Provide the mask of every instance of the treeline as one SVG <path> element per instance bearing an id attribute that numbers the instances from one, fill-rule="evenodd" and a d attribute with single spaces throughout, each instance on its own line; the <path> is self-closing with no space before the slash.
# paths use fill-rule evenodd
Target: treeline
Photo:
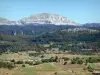
<path id="1" fill-rule="evenodd" d="M 40 25 L 35 25 L 31 24 L 33 25 L 29 24 L 31 25 L 24 25 L 20 26 L 16 25 L 0 25 L 0 34 L 6 34 L 13 35 L 14 32 L 16 32 L 16 34 L 21 34 L 21 30 L 22 31 L 24 35 L 38 35 L 48 32 L 59 30 L 68 28 L 72 28 L 76 26 L 66 25 L 59 26 L 55 25 L 50 25 L 52 24 L 48 25 L 50 24 L 46 25 L 40 24 L 42 25 L 38 24 Z"/>
<path id="2" fill-rule="evenodd" d="M 78 57 L 71 59 L 71 64 L 83 64 L 83 62 L 86 66 L 88 63 L 100 63 L 100 58 L 93 57 L 85 58 L 81 58 Z"/>
<path id="3" fill-rule="evenodd" d="M 16 52 L 29 51 L 33 51 L 40 52 L 45 50 L 45 48 L 40 44 L 29 43 L 23 42 L 12 42 L 4 41 L 2 42 L 4 43 L 0 42 L 0 54 L 4 53 L 4 52 L 8 53 L 6 52 L 15 52 L 16 54 Z M 31 54 L 30 55 L 31 57 Z"/>
<path id="4" fill-rule="evenodd" d="M 13 63 L 0 61 L 0 68 L 6 68 L 11 69 L 15 67 L 15 65 Z"/>
<path id="5" fill-rule="evenodd" d="M 57 62 L 58 61 L 58 57 L 56 55 L 55 59 L 54 57 L 52 57 L 48 59 L 42 59 L 41 61 L 44 63 L 53 62 Z"/>
<path id="6" fill-rule="evenodd" d="M 49 49 L 56 47 L 60 49 L 61 50 L 71 50 L 73 54 L 76 52 L 81 53 L 88 54 L 84 52 L 87 52 L 85 51 L 80 50 L 83 49 L 93 49 L 95 53 L 96 52 L 100 51 L 100 31 L 98 28 L 98 32 L 90 32 L 86 31 L 76 32 L 71 32 L 59 30 L 60 26 L 58 29 L 58 30 L 53 31 L 51 32 L 47 32 L 41 35 L 16 35 L 17 36 L 10 35 L 0 34 L 0 54 L 4 53 L 2 52 L 10 51 L 14 52 L 23 51 L 35 51 L 39 52 L 44 51 L 45 53 L 46 48 L 41 44 L 50 44 L 50 42 L 52 42 L 55 44 L 51 45 L 50 45 Z M 63 30 L 65 28 L 63 27 L 62 27 Z M 69 27 L 64 27 L 66 28 L 67 28 Z M 91 52 L 93 52 L 92 50 Z M 2 29 L 2 26 L 1 27 Z M 30 55 L 31 57 L 31 54 Z"/>
<path id="7" fill-rule="evenodd" d="M 59 31 L 56 31 L 52 33 L 48 33 L 41 36 L 35 38 L 34 41 L 34 42 L 38 41 L 39 42 L 66 42 L 79 41 L 83 41 L 87 42 L 91 41 L 89 42 L 94 42 L 98 40 L 100 40 L 100 31 L 98 32 L 91 32 L 93 33 L 86 31 L 76 32 L 72 32 L 57 30 Z"/>

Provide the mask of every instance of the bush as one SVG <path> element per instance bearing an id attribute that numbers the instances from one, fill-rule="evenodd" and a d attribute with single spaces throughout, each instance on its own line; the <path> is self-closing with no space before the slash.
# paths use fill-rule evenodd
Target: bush
<path id="1" fill-rule="evenodd" d="M 14 68 L 14 65 L 10 63 L 7 64 L 8 69 L 10 69 Z"/>
<path id="2" fill-rule="evenodd" d="M 53 57 L 52 57 L 48 59 L 42 59 L 41 61 L 44 63 L 53 62 L 57 62 L 58 59 Z"/>
<path id="3" fill-rule="evenodd" d="M 33 65 L 33 62 L 31 61 L 25 61 L 25 64 Z"/>
<path id="4" fill-rule="evenodd" d="M 66 62 L 65 61 L 63 65 L 66 65 L 68 63 Z"/>
<path id="5" fill-rule="evenodd" d="M 76 64 L 76 61 L 72 60 L 71 59 L 71 64 Z"/>
<path id="6" fill-rule="evenodd" d="M 44 55 L 41 55 L 41 58 L 44 58 Z"/>
<path id="7" fill-rule="evenodd" d="M 77 61 L 77 64 L 83 64 L 83 61 L 81 59 Z"/>
<path id="8" fill-rule="evenodd" d="M 77 61 L 74 57 L 71 61 L 71 64 L 76 64 L 77 62 Z"/>
<path id="9" fill-rule="evenodd" d="M 55 57 L 55 62 L 59 61 L 58 60 L 58 56 Z"/>
<path id="10" fill-rule="evenodd" d="M 87 67 L 88 71 L 93 72 L 93 69 L 90 65 Z"/>
<path id="11" fill-rule="evenodd" d="M 23 64 L 25 62 L 21 61 L 17 61 L 16 64 Z"/>
<path id="12" fill-rule="evenodd" d="M 34 63 L 34 65 L 38 65 L 42 63 L 38 61 Z"/>
<path id="13" fill-rule="evenodd" d="M 14 68 L 14 64 L 8 62 L 4 62 L 0 61 L 0 68 L 6 68 L 10 69 Z"/>
<path id="14" fill-rule="evenodd" d="M 44 63 L 46 62 L 47 64 L 49 61 L 49 59 L 44 59 L 40 60 Z"/>
<path id="15" fill-rule="evenodd" d="M 63 61 L 68 61 L 70 59 L 67 57 L 63 57 L 61 58 L 65 60 Z"/>
<path id="16" fill-rule="evenodd" d="M 34 56 L 36 57 L 42 54 L 40 53 L 29 53 L 29 56 Z"/>
<path id="17" fill-rule="evenodd" d="M 100 62 L 100 58 L 93 58 L 91 57 L 86 59 L 86 63 L 96 63 Z"/>
<path id="18" fill-rule="evenodd" d="M 57 73 L 58 72 L 53 73 L 56 75 Z"/>
<path id="19" fill-rule="evenodd" d="M 57 62 L 58 61 L 58 57 L 53 58 L 55 57 L 51 57 L 49 60 L 49 62 Z"/>
<path id="20" fill-rule="evenodd" d="M 10 61 L 12 62 L 16 63 L 15 62 L 14 58 L 13 60 Z"/>
<path id="21" fill-rule="evenodd" d="M 75 59 L 74 57 L 71 61 L 71 64 L 83 64 L 83 60 L 77 57 Z"/>
<path id="22" fill-rule="evenodd" d="M 33 65 L 33 62 L 29 62 L 29 65 Z"/>
<path id="23" fill-rule="evenodd" d="M 25 67 L 24 63 L 22 66 L 23 67 Z"/>

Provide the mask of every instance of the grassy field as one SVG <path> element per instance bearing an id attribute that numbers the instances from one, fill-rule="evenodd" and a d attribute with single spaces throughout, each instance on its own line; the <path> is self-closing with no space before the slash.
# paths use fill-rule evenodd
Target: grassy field
<path id="1" fill-rule="evenodd" d="M 55 71 L 58 71 L 62 69 L 59 68 L 52 63 L 44 63 L 44 64 L 36 65 L 36 66 L 24 67 L 24 68 L 21 68 L 20 72 L 15 72 L 15 73 L 13 73 L 13 75 L 20 75 L 21 74 L 21 75 L 43 75 L 44 74 L 44 75 L 47 75 L 47 74 L 44 73 L 48 73 L 48 75 L 52 75 L 50 73 L 55 72 Z M 43 74 L 40 74 L 43 73 Z M 51 72 L 49 73 L 49 72 Z"/>
<path id="2" fill-rule="evenodd" d="M 58 66 L 56 66 L 52 63 L 46 63 L 38 65 L 32 67 L 28 67 L 22 68 L 22 71 L 49 71 L 60 70 L 56 67 Z"/>
<path id="3" fill-rule="evenodd" d="M 100 63 L 89 63 L 88 65 L 93 69 L 100 70 Z"/>
<path id="4" fill-rule="evenodd" d="M 95 57 L 100 57 L 97 55 L 78 55 L 66 54 L 55 54 L 51 53 L 53 54 L 43 54 L 46 56 L 53 57 L 57 56 L 60 57 L 65 57 L 72 58 L 75 57 L 73 58 L 77 57 L 82 58 Z"/>
<path id="5" fill-rule="evenodd" d="M 4 68 L 0 68 L 0 75 L 92 75 L 92 73 L 86 70 L 83 70 L 83 69 L 85 66 L 77 64 L 69 64 L 69 63 L 65 65 L 64 65 L 61 63 L 42 63 L 42 64 L 31 66 L 28 65 L 28 67 L 25 63 L 26 67 L 20 67 L 22 66 L 18 67 L 14 68 L 15 69 L 9 70 Z M 9 59 L 22 60 L 26 60 L 30 58 L 31 58 L 33 57 L 29 57 L 29 55 L 25 52 L 21 52 L 23 53 L 12 53 L 0 55 L 0 59 L 5 60 Z M 79 57 L 83 58 L 84 56 L 84 58 L 91 57 L 99 57 L 96 55 L 89 55 L 91 56 L 87 55 L 77 55 L 63 54 L 44 54 L 46 58 L 47 56 L 52 57 L 56 57 L 54 56 L 63 57 L 67 57 L 71 59 L 71 58 L 75 57 Z M 91 66 L 93 66 L 91 67 L 98 69 L 96 68 L 100 68 L 100 64 L 87 64 Z"/>
<path id="6" fill-rule="evenodd" d="M 30 57 L 28 53 L 26 52 L 17 52 L 19 53 L 14 53 L 4 54 L 0 55 L 0 59 L 3 60 L 15 59 L 16 60 L 27 60 L 33 57 Z M 94 57 L 98 57 L 98 55 L 78 55 L 64 54 L 56 54 L 50 53 L 52 54 L 44 54 L 45 57 L 54 57 L 56 56 L 61 57 L 65 57 L 72 58 L 75 57 L 73 58 L 78 57 L 83 58 Z"/>
<path id="7" fill-rule="evenodd" d="M 24 52 L 20 52 L 18 53 L 14 53 L 4 54 L 0 55 L 0 59 L 3 60 L 9 60 L 13 59 L 18 60 L 22 60 L 29 59 L 30 58 L 28 54 L 29 53 Z"/>
<path id="8" fill-rule="evenodd" d="M 19 70 L 14 69 L 12 70 L 8 70 L 2 69 L 2 74 L 0 74 L 0 75 L 4 74 L 2 75 L 75 75 L 73 74 L 78 75 L 93 75 L 91 73 L 85 70 L 84 71 L 81 65 L 73 64 L 74 65 L 68 64 L 64 66 L 59 63 L 43 63 L 45 64 L 35 65 L 37 66 L 32 66 L 24 67 L 23 69 L 21 66 Z"/>

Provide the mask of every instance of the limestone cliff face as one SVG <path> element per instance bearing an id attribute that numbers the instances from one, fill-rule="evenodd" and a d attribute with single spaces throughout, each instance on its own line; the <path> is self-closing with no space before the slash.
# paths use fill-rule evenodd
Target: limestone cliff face
<path id="1" fill-rule="evenodd" d="M 56 14 L 42 13 L 40 14 L 35 14 L 29 17 L 24 18 L 18 21 L 10 21 L 4 18 L 0 18 L 0 25 L 22 25 L 35 24 L 45 24 L 43 25 L 48 24 L 61 25 L 80 25 L 74 22 L 75 21 L 70 20 L 66 17 L 61 16 Z"/>

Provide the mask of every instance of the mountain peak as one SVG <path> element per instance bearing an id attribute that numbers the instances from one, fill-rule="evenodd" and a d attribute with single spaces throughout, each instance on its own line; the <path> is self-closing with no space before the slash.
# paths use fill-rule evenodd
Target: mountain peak
<path id="1" fill-rule="evenodd" d="M 41 15 L 50 15 L 50 13 L 41 13 Z"/>
<path id="2" fill-rule="evenodd" d="M 24 18 L 19 21 L 25 24 L 49 24 L 62 25 L 78 25 L 78 24 L 71 20 L 70 20 L 66 17 L 61 16 L 56 14 L 43 13 L 39 14 L 36 14 L 29 17 Z"/>
<path id="3" fill-rule="evenodd" d="M 18 21 L 10 21 L 4 18 L 0 18 L 0 25 L 23 25 L 34 24 L 32 25 L 37 24 L 48 24 L 61 25 L 80 25 L 78 24 L 77 23 L 73 21 L 68 19 L 67 17 L 61 16 L 57 14 L 43 13 L 39 14 L 36 14 L 32 15 L 29 17 L 24 18 Z"/>
<path id="4" fill-rule="evenodd" d="M 5 22 L 10 21 L 5 18 L 0 17 L 0 22 Z"/>

